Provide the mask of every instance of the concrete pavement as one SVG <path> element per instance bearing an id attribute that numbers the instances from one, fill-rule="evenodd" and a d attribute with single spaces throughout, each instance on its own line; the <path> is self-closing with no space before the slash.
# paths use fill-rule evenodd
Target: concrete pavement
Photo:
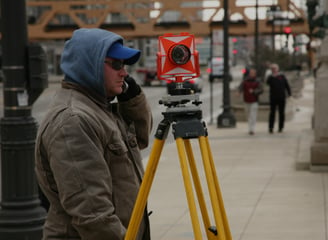
<path id="1" fill-rule="evenodd" d="M 267 122 L 257 122 L 255 136 L 248 135 L 247 122 L 238 122 L 236 128 L 226 129 L 219 129 L 214 125 L 208 125 L 209 135 L 209 140 L 220 184 L 231 233 L 233 240 L 327 240 L 327 208 L 328 172 L 309 171 L 309 154 L 312 136 L 311 121 L 313 110 L 313 95 L 314 83 L 313 79 L 309 78 L 305 80 L 302 97 L 294 101 L 295 109 L 294 118 L 286 122 L 284 133 L 268 134 Z M 181 173 L 176 144 L 165 144 L 148 200 L 148 209 L 154 212 L 150 215 L 152 239 L 157 240 L 186 240 L 194 239 Z M 198 140 L 191 140 L 195 157 L 198 164 L 200 161 Z M 197 168 L 203 180 L 202 165 Z M 204 189 L 206 199 L 208 200 L 208 192 Z M 173 134 L 170 129 L 169 137 Z"/>

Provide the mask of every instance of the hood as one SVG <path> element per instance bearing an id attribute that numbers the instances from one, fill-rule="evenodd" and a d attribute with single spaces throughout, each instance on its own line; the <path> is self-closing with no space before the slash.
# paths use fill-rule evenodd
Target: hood
<path id="1" fill-rule="evenodd" d="M 106 96 L 104 86 L 104 61 L 107 52 L 113 43 L 120 41 L 123 45 L 123 38 L 115 33 L 106 30 L 98 29 L 84 29 L 82 28 L 74 31 L 71 39 L 65 42 L 64 49 L 61 58 L 61 68 L 65 76 L 66 81 L 80 84 L 85 87 L 90 88 L 98 93 L 102 96 Z"/>

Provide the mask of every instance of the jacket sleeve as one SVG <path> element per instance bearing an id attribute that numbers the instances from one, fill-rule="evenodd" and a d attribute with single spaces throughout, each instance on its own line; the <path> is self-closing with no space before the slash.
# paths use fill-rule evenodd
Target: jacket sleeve
<path id="1" fill-rule="evenodd" d="M 141 93 L 135 97 L 127 101 L 119 102 L 119 111 L 123 118 L 127 121 L 133 121 L 135 126 L 136 134 L 137 139 L 139 148 L 143 149 L 147 147 L 149 143 L 149 135 L 151 131 L 153 122 L 151 111 L 150 107 L 146 99 L 146 96 L 142 90 Z"/>
<path id="2" fill-rule="evenodd" d="M 115 209 L 112 202 L 112 183 L 111 175 L 103 155 L 103 148 L 99 136 L 86 120 L 76 115 L 72 115 L 64 119 L 65 124 L 59 127 L 52 133 L 51 140 L 47 145 L 47 149 L 49 161 L 58 189 L 59 198 L 62 206 L 65 210 L 72 218 L 72 223 L 83 239 L 112 240 L 123 240 L 126 230 L 115 213 Z"/>
<path id="3" fill-rule="evenodd" d="M 285 88 L 289 97 L 290 97 L 292 93 L 291 94 L 291 89 L 287 79 L 284 75 L 285 83 Z"/>
<path id="4" fill-rule="evenodd" d="M 257 96 L 258 96 L 263 93 L 263 86 L 261 82 L 259 81 L 257 81 L 258 85 L 254 90 L 254 94 Z"/>

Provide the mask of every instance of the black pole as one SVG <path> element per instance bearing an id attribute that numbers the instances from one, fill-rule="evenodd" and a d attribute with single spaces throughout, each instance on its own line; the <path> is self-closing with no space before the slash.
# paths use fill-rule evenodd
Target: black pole
<path id="1" fill-rule="evenodd" d="M 258 0 L 256 0 L 255 7 L 255 26 L 254 47 L 255 61 L 254 63 L 257 71 L 258 73 L 260 69 L 259 68 L 258 50 L 259 46 L 259 29 L 258 12 Z"/>
<path id="2" fill-rule="evenodd" d="M 213 124 L 213 85 L 214 79 L 212 73 L 213 72 L 210 72 L 208 78 L 209 76 L 210 90 L 210 124 Z M 213 32 L 211 29 L 210 38 L 210 48 L 209 65 L 211 70 L 213 70 Z"/>
<path id="3" fill-rule="evenodd" d="M 273 13 L 272 26 L 272 53 L 275 54 L 275 18 L 274 14 L 276 13 Z"/>
<path id="4" fill-rule="evenodd" d="M 235 127 L 236 125 L 236 120 L 231 110 L 230 101 L 230 90 L 229 83 L 231 79 L 229 67 L 229 34 L 228 30 L 229 24 L 228 3 L 228 0 L 224 0 L 224 18 L 223 22 L 224 32 L 224 49 L 223 53 L 224 57 L 224 68 L 223 89 L 223 112 L 218 116 L 217 121 L 217 127 L 220 128 L 226 128 Z"/>
<path id="5" fill-rule="evenodd" d="M 313 32 L 315 28 L 315 25 L 313 19 L 316 13 L 316 9 L 319 2 L 318 0 L 307 0 L 306 2 L 309 27 L 309 41 L 307 45 L 307 49 L 309 58 L 309 63 L 308 63 L 310 71 L 311 72 L 312 72 L 314 63 L 313 59 L 314 57 L 314 52 L 312 46 L 311 48 L 311 43 L 313 39 Z"/>
<path id="6" fill-rule="evenodd" d="M 272 30 L 271 34 L 272 40 L 272 53 L 275 54 L 275 27 L 276 17 L 278 10 L 280 13 L 280 7 L 276 5 L 271 5 L 270 8 L 269 12 L 270 12 L 272 19 Z"/>
<path id="7" fill-rule="evenodd" d="M 1 240 L 40 240 L 42 235 L 42 228 L 46 213 L 40 204 L 37 185 L 34 173 L 34 151 L 36 131 L 36 121 L 31 115 L 31 107 L 29 104 L 28 83 L 27 79 L 28 73 L 28 52 L 27 48 L 28 44 L 25 0 L 1 0 L 2 36 L 2 49 L 4 80 L 3 84 L 4 104 L 4 117 L 0 119 L 1 139 L 1 182 L 0 237 Z"/>
<path id="8" fill-rule="evenodd" d="M 288 50 L 289 42 L 289 35 L 291 34 L 284 34 L 286 35 L 286 39 L 285 44 L 286 52 L 289 53 L 289 48 Z"/>

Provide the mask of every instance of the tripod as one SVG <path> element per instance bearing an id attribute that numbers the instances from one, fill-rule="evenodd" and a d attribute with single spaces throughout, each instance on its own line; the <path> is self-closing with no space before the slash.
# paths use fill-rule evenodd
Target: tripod
<path id="1" fill-rule="evenodd" d="M 126 234 L 125 240 L 135 240 L 144 211 L 146 203 L 155 174 L 164 144 L 166 138 L 171 124 L 178 152 L 180 163 L 187 199 L 195 240 L 199 240 L 203 239 L 192 185 L 191 176 L 193 181 L 206 234 L 208 240 L 230 240 L 232 239 L 220 189 L 218 180 L 208 139 L 208 135 L 205 123 L 201 121 L 202 113 L 199 107 L 201 103 L 199 100 L 199 95 L 193 94 L 188 95 L 176 95 L 163 97 L 160 103 L 168 107 L 165 113 L 163 111 L 164 118 L 159 124 L 155 134 L 154 144 L 150 154 L 149 159 L 142 183 L 139 191 Z M 202 157 L 208 190 L 210 197 L 215 225 L 211 225 L 200 180 L 197 169 L 190 141 L 193 138 L 198 138 L 200 148 Z M 192 105 L 185 104 L 192 101 Z"/>

